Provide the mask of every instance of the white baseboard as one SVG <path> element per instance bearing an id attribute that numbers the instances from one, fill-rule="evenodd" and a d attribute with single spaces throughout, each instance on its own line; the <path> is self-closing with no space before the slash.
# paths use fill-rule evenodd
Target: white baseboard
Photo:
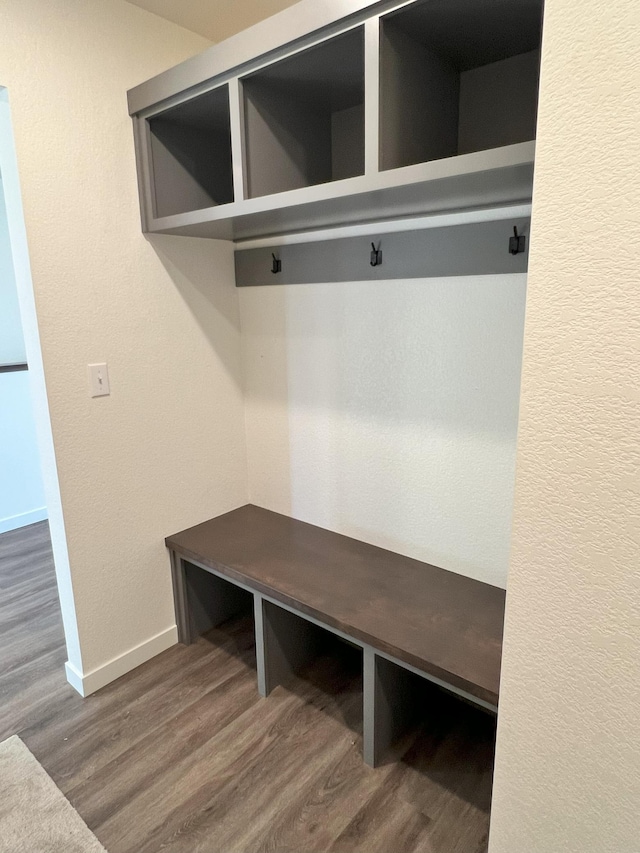
<path id="1" fill-rule="evenodd" d="M 70 661 L 65 662 L 65 670 L 68 683 L 82 696 L 84 696 L 83 676 Z"/>
<path id="2" fill-rule="evenodd" d="M 177 628 L 175 625 L 102 665 L 86 673 L 82 673 L 71 663 L 67 661 L 65 665 L 67 679 L 69 683 L 81 696 L 85 697 L 93 693 L 139 666 L 174 645 L 178 642 Z"/>
<path id="3" fill-rule="evenodd" d="M 34 510 L 5 518 L 0 519 L 0 534 L 7 532 L 42 521 L 47 519 L 48 515 L 46 506 Z"/>

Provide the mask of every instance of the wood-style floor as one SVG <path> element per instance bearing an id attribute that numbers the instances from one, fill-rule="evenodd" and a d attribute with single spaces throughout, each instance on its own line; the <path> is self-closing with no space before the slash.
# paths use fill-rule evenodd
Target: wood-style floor
<path id="1" fill-rule="evenodd" d="M 403 759 L 372 770 L 361 761 L 361 688 L 356 650 L 321 658 L 298 681 L 262 700 L 257 693 L 251 617 L 239 619 L 207 634 L 191 647 L 176 646 L 84 701 L 67 685 L 64 674 L 65 651 L 47 527 L 46 523 L 0 535 L 0 740 L 18 733 L 110 853 L 233 853 L 322 851 L 484 853 L 487 843 L 495 722 L 487 715 L 433 688 L 424 701 L 423 726 L 402 743 Z"/>

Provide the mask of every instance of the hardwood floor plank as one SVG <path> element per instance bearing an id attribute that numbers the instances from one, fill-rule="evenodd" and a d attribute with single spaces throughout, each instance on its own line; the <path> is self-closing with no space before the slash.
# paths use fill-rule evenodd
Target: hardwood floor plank
<path id="1" fill-rule="evenodd" d="M 37 633 L 32 637 L 32 641 L 28 644 L 24 642 L 24 631 L 20 628 L 1 636 L 0 643 L 2 651 L 3 674 L 7 675 L 11 672 L 33 663 L 34 659 L 59 651 L 60 647 L 60 635 L 59 617 L 54 616 L 39 620 Z"/>
<path id="2" fill-rule="evenodd" d="M 0 589 L 7 589 L 16 584 L 20 584 L 26 576 L 41 577 L 45 576 L 50 580 L 55 578 L 51 552 L 48 524 L 46 521 L 35 524 L 0 535 Z"/>
<path id="3" fill-rule="evenodd" d="M 366 849 L 372 853 L 387 853 L 391 850 L 406 852 L 417 850 L 429 850 L 430 845 L 429 832 L 430 819 L 401 799 L 398 794 L 403 775 L 403 768 L 401 764 L 395 764 L 387 775 L 384 781 L 366 801 L 328 849 L 333 853 L 347 853 L 354 850 Z"/>
<path id="4" fill-rule="evenodd" d="M 130 679 L 127 701 L 122 705 L 123 694 L 119 692 L 112 697 L 117 704 L 106 717 L 103 706 L 95 705 L 94 713 L 83 713 L 82 709 L 70 720 L 60 722 L 59 734 L 67 736 L 58 739 L 56 746 L 47 752 L 47 761 L 55 770 L 54 780 L 66 792 L 123 754 L 139 741 L 162 728 L 166 722 L 175 719 L 178 708 L 190 713 L 192 705 L 237 674 L 243 677 L 239 680 L 253 687 L 253 693 L 257 694 L 246 658 L 253 659 L 253 644 L 244 624 L 242 636 L 249 643 L 244 658 L 229 654 L 229 647 L 195 650 L 189 662 L 182 660 L 181 666 L 167 672 L 164 678 L 155 677 L 142 693 L 137 690 L 141 683 L 136 679 Z"/>
<path id="5" fill-rule="evenodd" d="M 240 795 L 245 777 L 257 767 L 260 759 L 269 756 L 275 748 L 279 760 L 287 759 L 286 741 L 295 742 L 294 738 L 277 736 L 281 732 L 293 733 L 301 728 L 296 716 L 304 715 L 305 709 L 293 696 L 275 691 L 268 701 L 257 699 L 245 713 L 235 717 L 223 731 L 206 742 L 168 770 L 116 815 L 97 827 L 96 832 L 108 849 L 110 845 L 123 852 L 157 850 L 161 837 L 172 839 L 171 849 L 182 850 L 185 839 L 184 826 L 193 824 L 207 815 L 223 820 L 235 797 Z M 255 778 L 252 805 L 268 802 L 270 786 L 257 786 Z M 215 836 L 211 845 L 219 848 L 219 835 Z M 290 762 L 295 762 L 294 750 L 288 750 Z M 166 798 L 168 789 L 175 793 L 170 799 Z M 140 815 L 144 815 L 144 825 L 140 825 Z M 278 783 L 283 780 L 279 772 Z"/>
<path id="6" fill-rule="evenodd" d="M 77 809 L 95 826 L 105 823 L 128 803 L 143 795 L 158 777 L 185 760 L 188 756 L 256 702 L 256 687 L 248 681 L 242 672 L 238 671 L 165 724 L 138 741 L 92 775 L 89 782 L 85 781 L 67 791 L 67 795 Z"/>
<path id="7" fill-rule="evenodd" d="M 300 786 L 296 797 L 285 804 L 273 818 L 266 831 L 252 832 L 247 837 L 246 849 L 265 853 L 269 851 L 292 850 L 326 851 L 340 834 L 362 806 L 385 780 L 391 768 L 382 768 L 374 770 L 363 763 L 360 750 L 346 749 L 335 758 L 331 756 L 329 761 L 316 760 L 316 769 L 307 784 Z"/>

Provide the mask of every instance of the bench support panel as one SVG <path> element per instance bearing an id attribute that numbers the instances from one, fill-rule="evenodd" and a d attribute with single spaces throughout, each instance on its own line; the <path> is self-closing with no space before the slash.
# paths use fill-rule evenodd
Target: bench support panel
<path id="1" fill-rule="evenodd" d="M 421 703 L 416 701 L 415 690 L 415 676 L 403 668 L 377 655 L 371 647 L 364 646 L 364 684 L 363 757 L 366 764 L 372 767 L 379 766 L 385 757 L 391 757 L 391 748 L 404 732 L 415 722 Z"/>
<path id="2" fill-rule="evenodd" d="M 261 696 L 268 696 L 275 687 L 287 682 L 317 656 L 322 638 L 322 630 L 306 620 L 266 600 L 261 595 L 255 594 L 255 621 L 258 676 L 258 688 Z"/>
<path id="3" fill-rule="evenodd" d="M 192 641 L 191 624 L 184 565 L 184 561 L 174 551 L 170 551 L 172 580 L 174 595 L 174 603 L 179 642 L 185 645 L 189 645 Z"/>

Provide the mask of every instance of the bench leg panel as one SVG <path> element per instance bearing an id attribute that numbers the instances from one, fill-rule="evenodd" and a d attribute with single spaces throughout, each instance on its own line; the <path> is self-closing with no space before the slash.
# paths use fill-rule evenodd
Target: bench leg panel
<path id="1" fill-rule="evenodd" d="M 181 558 L 173 551 L 170 552 L 173 589 L 174 593 L 174 603 L 179 642 L 186 645 L 192 644 L 192 635 L 189 614 L 188 601 L 188 597 L 185 574 L 184 564 Z"/>
<path id="2" fill-rule="evenodd" d="M 419 703 L 416 703 L 412 688 L 412 675 L 401 667 L 377 655 L 372 647 L 364 646 L 363 757 L 365 763 L 372 767 L 378 766 L 386 755 L 388 755 L 393 744 L 414 721 Z"/>

